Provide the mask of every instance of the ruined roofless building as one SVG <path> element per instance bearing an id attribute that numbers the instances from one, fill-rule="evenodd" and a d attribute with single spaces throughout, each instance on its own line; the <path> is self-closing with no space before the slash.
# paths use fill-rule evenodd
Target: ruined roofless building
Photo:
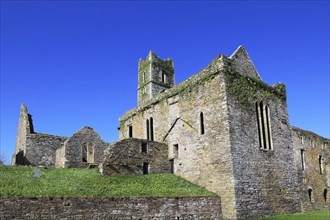
<path id="1" fill-rule="evenodd" d="M 18 129 L 18 133 L 16 139 L 16 145 L 15 152 L 12 159 L 12 165 L 33 165 L 65 167 L 86 167 L 92 164 L 99 164 L 102 160 L 104 151 L 108 146 L 92 128 L 86 126 L 81 129 L 72 136 L 70 137 L 65 137 L 40 133 L 36 133 L 33 128 L 32 116 L 28 113 L 26 105 L 22 103 L 20 114 Z"/>
<path id="2" fill-rule="evenodd" d="M 329 149 L 329 140 L 303 130 L 290 127 L 287 109 L 285 84 L 279 83 L 271 86 L 263 82 L 244 48 L 240 46 L 230 57 L 219 55 L 204 69 L 178 85 L 174 85 L 174 76 L 173 63 L 170 59 L 162 60 L 151 51 L 145 60 L 139 60 L 138 77 L 138 106 L 124 114 L 120 119 L 120 140 L 131 138 L 145 139 L 168 144 L 168 157 L 172 170 L 175 174 L 218 194 L 221 198 L 222 213 L 225 219 L 248 219 L 268 215 L 309 210 L 329 208 L 329 197 L 327 192 L 330 184 L 329 167 L 324 167 L 330 162 Z M 305 142 L 314 141 L 315 148 L 297 143 L 303 138 Z M 306 166 L 302 169 L 302 162 Z"/>
<path id="3" fill-rule="evenodd" d="M 171 172 L 218 194 L 221 198 L 221 207 L 224 219 L 249 219 L 269 215 L 329 208 L 330 167 L 329 140 L 311 132 L 290 126 L 287 110 L 285 84 L 279 83 L 271 86 L 263 82 L 244 48 L 240 46 L 230 57 L 219 55 L 207 67 L 180 84 L 175 85 L 173 60 L 162 60 L 151 51 L 146 58 L 139 61 L 138 76 L 138 106 L 124 114 L 120 119 L 119 141 L 111 144 L 104 143 L 94 131 L 88 127 L 82 129 L 70 138 L 39 134 L 33 131 L 32 120 L 27 112 L 26 107 L 22 105 L 16 147 L 16 152 L 12 162 L 17 164 L 21 161 L 35 165 L 55 165 L 65 163 L 64 167 L 83 166 L 90 163 L 84 161 L 85 152 L 94 152 L 93 163 L 99 164 L 103 175 L 135 175 L 151 173 Z M 103 155 L 95 152 L 105 149 Z"/>

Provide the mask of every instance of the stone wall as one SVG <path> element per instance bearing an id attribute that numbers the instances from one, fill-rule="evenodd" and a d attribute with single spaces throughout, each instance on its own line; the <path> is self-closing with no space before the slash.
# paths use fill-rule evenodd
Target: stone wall
<path id="1" fill-rule="evenodd" d="M 67 197 L 63 198 L 43 197 L 30 198 L 20 197 L 0 197 L 0 219 L 89 219 L 167 219 L 221 219 L 220 197 L 180 197 L 158 198 L 150 197 L 119 198 L 117 197 L 112 198 L 100 197 L 96 198 L 92 197 Z"/>
<path id="2" fill-rule="evenodd" d="M 171 167 L 170 163 L 168 159 L 168 148 L 166 144 L 140 139 L 133 138 L 129 138 L 112 144 L 104 152 L 104 157 L 103 161 L 100 165 L 100 170 L 102 175 L 118 176 L 122 176 L 139 175 L 150 173 L 171 173 Z"/>
<path id="3" fill-rule="evenodd" d="M 234 181 L 232 174 L 232 162 L 230 148 L 229 129 L 224 82 L 221 70 L 223 66 L 223 56 L 218 56 L 210 66 L 173 88 L 165 91 L 143 105 L 141 105 L 125 114 L 120 120 L 120 140 L 128 138 L 130 125 L 133 129 L 133 138 L 147 139 L 147 120 L 153 119 L 154 141 L 168 143 L 169 154 L 167 158 L 173 161 L 175 174 L 203 187 L 220 195 L 223 202 L 222 207 L 224 218 L 228 219 L 236 216 L 235 204 Z M 204 118 L 204 134 L 201 134 L 201 125 L 200 114 L 203 113 Z"/>
<path id="4" fill-rule="evenodd" d="M 25 157 L 28 162 L 29 165 L 34 165 L 53 166 L 55 163 L 56 154 L 56 150 L 61 147 L 68 138 L 59 136 L 45 134 L 35 133 L 34 134 L 30 134 L 26 136 L 26 144 Z"/>
<path id="5" fill-rule="evenodd" d="M 226 74 L 230 128 L 231 148 L 234 170 L 237 219 L 251 219 L 261 216 L 280 214 L 300 211 L 298 178 L 296 174 L 294 159 L 294 153 L 291 141 L 291 129 L 289 125 L 287 109 L 285 97 L 285 88 L 282 84 L 280 92 L 278 90 L 279 84 L 272 88 L 255 77 L 241 75 L 233 71 L 228 71 Z M 264 114 L 264 128 L 258 126 L 257 106 L 262 109 L 260 114 Z M 270 129 L 261 136 L 263 142 L 268 144 L 261 147 L 258 129 L 266 131 L 267 122 Z M 266 140 L 266 136 L 271 138 Z M 269 124 L 267 118 L 267 114 L 269 120 Z"/>
<path id="6" fill-rule="evenodd" d="M 299 178 L 300 190 L 300 198 L 301 206 L 303 211 L 309 211 L 323 209 L 330 209 L 330 197 L 329 193 L 330 189 L 330 154 L 329 139 L 324 138 L 314 133 L 294 127 L 292 127 L 293 145 L 295 152 L 295 158 L 297 170 Z M 319 161 L 321 155 L 323 160 Z M 320 162 L 322 163 L 322 167 L 320 166 Z"/>

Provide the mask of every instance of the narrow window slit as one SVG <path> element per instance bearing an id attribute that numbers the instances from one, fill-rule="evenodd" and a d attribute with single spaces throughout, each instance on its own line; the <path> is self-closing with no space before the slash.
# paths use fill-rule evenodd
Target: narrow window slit
<path id="1" fill-rule="evenodd" d="M 200 134 L 203 135 L 204 133 L 204 116 L 202 111 L 200 114 Z"/>
<path id="2" fill-rule="evenodd" d="M 129 127 L 129 138 L 132 138 L 133 136 L 133 128 L 131 124 Z"/>

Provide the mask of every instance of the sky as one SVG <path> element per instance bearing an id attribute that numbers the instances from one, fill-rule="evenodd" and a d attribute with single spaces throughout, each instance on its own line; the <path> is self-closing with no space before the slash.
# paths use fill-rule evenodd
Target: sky
<path id="1" fill-rule="evenodd" d="M 11 1 L 1 0 L 1 116 L 0 153 L 7 163 L 11 163 L 11 158 L 14 153 L 20 107 L 22 103 L 26 104 L 29 112 L 33 117 L 35 132 L 66 136 L 70 136 L 84 126 L 92 126 L 107 143 L 118 139 L 119 117 L 137 105 L 137 77 L 138 59 L 146 57 L 150 49 L 163 59 L 172 57 L 175 68 L 175 80 L 177 84 L 203 69 L 219 54 L 230 56 L 239 45 L 244 45 L 263 80 L 271 85 L 282 81 L 287 87 L 287 101 L 290 124 L 319 134 L 329 139 L 329 1 L 141 1 Z"/>

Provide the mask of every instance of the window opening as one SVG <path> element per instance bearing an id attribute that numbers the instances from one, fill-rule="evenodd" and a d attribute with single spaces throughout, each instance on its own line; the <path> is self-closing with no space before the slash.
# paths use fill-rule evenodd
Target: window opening
<path id="1" fill-rule="evenodd" d="M 150 121 L 150 137 L 151 141 L 154 141 L 154 136 L 153 123 L 153 119 L 151 116 Z"/>
<path id="2" fill-rule="evenodd" d="M 174 174 L 174 159 L 170 159 L 172 160 L 169 160 L 170 166 L 170 173 Z"/>
<path id="3" fill-rule="evenodd" d="M 143 153 L 147 153 L 148 149 L 147 148 L 147 143 L 142 143 L 141 146 L 141 152 Z"/>
<path id="4" fill-rule="evenodd" d="M 144 162 L 143 165 L 143 174 L 149 174 L 149 163 Z"/>
<path id="5" fill-rule="evenodd" d="M 305 170 L 305 153 L 304 149 L 301 149 L 301 160 L 302 170 Z"/>
<path id="6" fill-rule="evenodd" d="M 166 73 L 165 72 L 161 72 L 163 73 L 160 75 L 162 75 L 161 80 L 162 78 L 162 83 L 166 83 Z"/>
<path id="7" fill-rule="evenodd" d="M 132 138 L 133 136 L 133 128 L 131 124 L 129 127 L 129 138 Z"/>
<path id="8" fill-rule="evenodd" d="M 173 145 L 173 154 L 174 158 L 178 158 L 179 154 L 179 146 L 180 145 L 177 144 Z"/>
<path id="9" fill-rule="evenodd" d="M 313 202 L 313 190 L 312 189 L 308 189 L 308 194 L 310 202 Z"/>
<path id="10" fill-rule="evenodd" d="M 147 118 L 146 123 L 146 132 L 147 140 L 150 140 L 149 133 L 149 121 Z"/>
<path id="11" fill-rule="evenodd" d="M 81 152 L 81 158 L 82 162 L 87 162 L 87 146 L 85 143 L 82 145 Z"/>
<path id="12" fill-rule="evenodd" d="M 87 162 L 90 163 L 94 163 L 94 145 L 90 143 L 87 145 Z"/>
<path id="13" fill-rule="evenodd" d="M 269 107 L 261 102 L 260 103 L 256 102 L 257 121 L 258 127 L 258 131 L 260 148 L 266 150 L 272 150 L 273 148 L 271 127 L 270 118 L 270 114 Z"/>
<path id="14" fill-rule="evenodd" d="M 327 145 L 327 142 L 324 142 L 322 148 L 322 150 L 326 149 Z"/>
<path id="15" fill-rule="evenodd" d="M 323 195 L 325 203 L 327 200 L 327 196 L 328 190 L 326 189 L 324 189 Z"/>
<path id="16" fill-rule="evenodd" d="M 319 160 L 319 164 L 320 174 L 323 174 L 324 170 L 323 163 L 323 156 L 321 155 L 320 154 L 318 158 Z"/>
<path id="17" fill-rule="evenodd" d="M 204 116 L 202 111 L 200 114 L 200 132 L 202 136 L 204 133 Z"/>

